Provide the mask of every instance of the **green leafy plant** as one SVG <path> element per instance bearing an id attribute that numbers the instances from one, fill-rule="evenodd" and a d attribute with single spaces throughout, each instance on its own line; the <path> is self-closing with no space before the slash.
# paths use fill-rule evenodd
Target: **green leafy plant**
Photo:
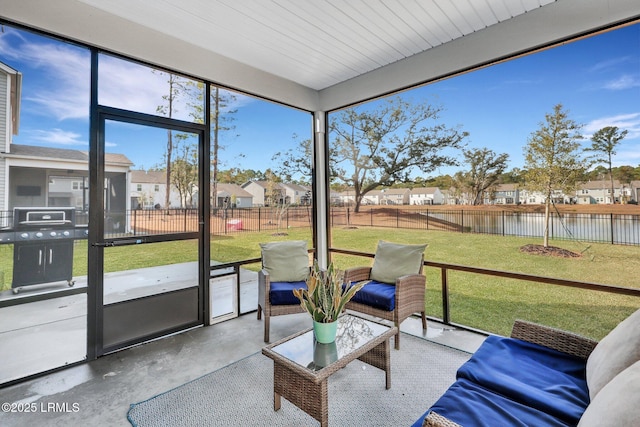
<path id="1" fill-rule="evenodd" d="M 335 269 L 331 262 L 325 271 L 321 269 L 315 261 L 306 283 L 308 289 L 294 289 L 294 294 L 300 301 L 302 307 L 310 314 L 314 321 L 321 323 L 330 323 L 337 320 L 339 315 L 342 313 L 347 302 L 364 286 L 366 282 L 361 282 L 343 285 L 342 276 L 342 272 Z"/>

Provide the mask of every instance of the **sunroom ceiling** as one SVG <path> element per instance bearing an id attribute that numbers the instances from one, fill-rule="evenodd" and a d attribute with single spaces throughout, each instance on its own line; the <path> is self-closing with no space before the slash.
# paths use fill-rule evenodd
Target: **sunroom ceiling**
<path id="1" fill-rule="evenodd" d="M 111 0 L 0 0 L 0 18 L 19 23 L 127 56 L 310 111 L 327 111 L 393 92 L 601 29 L 640 18 L 640 2 L 633 0 Z"/>
<path id="2" fill-rule="evenodd" d="M 320 90 L 507 20 L 553 2 L 555 0 L 442 0 L 420 1 L 398 0 L 317 0 L 313 1 L 285 0 L 80 0 L 84 3 L 240 62 L 316 90 Z"/>

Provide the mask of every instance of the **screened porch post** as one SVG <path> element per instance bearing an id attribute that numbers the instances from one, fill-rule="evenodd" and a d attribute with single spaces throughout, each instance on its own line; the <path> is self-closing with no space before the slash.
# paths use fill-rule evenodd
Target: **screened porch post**
<path id="1" fill-rule="evenodd" d="M 312 167 L 313 177 L 313 203 L 315 216 L 314 233 L 314 244 L 316 248 L 316 256 L 320 267 L 325 269 L 329 260 L 329 226 L 328 222 L 329 210 L 329 177 L 327 135 L 327 127 L 326 112 L 317 110 L 314 114 L 314 146 Z"/>

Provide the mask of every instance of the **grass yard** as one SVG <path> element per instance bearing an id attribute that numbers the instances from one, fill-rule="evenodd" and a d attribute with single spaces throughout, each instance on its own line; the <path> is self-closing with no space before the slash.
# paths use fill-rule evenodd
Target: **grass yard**
<path id="1" fill-rule="evenodd" d="M 560 241 L 551 241 L 552 245 L 584 254 L 581 258 L 559 258 L 521 253 L 518 248 L 529 243 L 541 243 L 535 239 L 449 232 L 365 227 L 350 229 L 335 227 L 332 231 L 333 247 L 374 253 L 378 240 L 408 243 L 428 243 L 424 258 L 430 261 L 627 287 L 640 287 L 638 277 L 640 270 L 640 247 Z M 514 319 L 521 318 L 577 332 L 599 340 L 621 320 L 640 306 L 638 298 L 462 272 L 450 271 L 448 276 L 451 320 L 455 322 L 490 332 L 508 335 Z M 112 247 L 105 249 L 105 272 L 186 262 L 197 260 L 197 241 L 189 240 L 143 245 Z M 274 236 L 273 231 L 232 233 L 214 236 L 211 243 L 211 259 L 218 262 L 229 262 L 260 257 L 259 242 L 298 239 L 307 240 L 311 248 L 311 231 L 307 228 L 287 229 L 287 236 Z M 427 268 L 427 315 L 442 317 L 442 306 L 440 269 Z M 3 275 L 3 290 L 11 287 L 12 245 L 1 245 L 0 250 L 0 271 Z M 74 276 L 86 276 L 87 266 L 86 241 L 77 241 L 74 252 Z M 360 265 L 371 265 L 372 259 L 334 253 L 333 260 L 340 269 Z M 260 267 L 258 262 L 244 267 L 256 270 Z"/>
<path id="2" fill-rule="evenodd" d="M 582 258 L 559 258 L 519 253 L 519 247 L 529 243 L 540 243 L 536 239 L 431 231 L 365 228 L 361 229 L 333 229 L 334 247 L 373 252 L 379 239 L 409 243 L 428 243 L 424 259 L 431 261 L 596 283 L 629 287 L 640 287 L 637 277 L 640 271 L 640 248 L 632 246 L 620 246 L 562 241 L 551 241 L 552 245 L 583 253 Z M 454 271 L 448 274 L 451 320 L 455 322 L 490 332 L 508 335 L 514 320 L 519 318 L 577 332 L 599 340 L 620 321 L 640 307 L 640 299 L 598 292 Z M 441 273 L 439 269 L 427 268 L 427 315 L 442 317 Z M 372 261 L 335 254 L 334 259 L 341 268 Z"/>

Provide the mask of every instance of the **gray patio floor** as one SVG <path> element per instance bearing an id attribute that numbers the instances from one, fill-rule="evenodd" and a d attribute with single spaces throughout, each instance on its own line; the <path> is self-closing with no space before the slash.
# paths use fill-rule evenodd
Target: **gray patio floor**
<path id="1" fill-rule="evenodd" d="M 84 364 L 0 389 L 0 403 L 6 402 L 37 409 L 30 413 L 0 412 L 0 425 L 8 427 L 31 425 L 45 426 L 64 425 L 129 426 L 126 415 L 130 404 L 141 401 L 257 352 L 266 344 L 262 341 L 263 324 L 253 311 L 233 319 L 187 331 L 123 350 Z M 59 364 L 60 360 L 49 360 L 35 347 L 32 354 L 11 354 L 9 349 L 30 348 L 24 341 L 39 342 L 32 334 L 39 334 L 40 349 L 46 349 L 48 345 L 55 346 L 67 357 L 71 354 L 84 354 L 84 342 L 77 338 L 85 333 L 85 314 L 80 311 L 84 304 L 75 300 L 86 297 L 82 294 L 61 299 L 42 301 L 30 308 L 36 312 L 52 313 L 47 323 L 34 324 L 35 319 L 25 313 L 25 305 L 15 306 L 22 309 L 19 328 L 15 324 L 10 328 L 0 321 L 0 335 L 3 358 L 0 370 L 35 369 L 31 364 L 43 362 Z M 428 332 L 424 335 L 418 318 L 409 318 L 402 325 L 400 330 L 470 352 L 474 351 L 486 337 L 430 322 Z M 271 340 L 275 341 L 312 325 L 309 316 L 304 313 L 271 318 Z M 241 293 L 246 305 L 242 311 L 257 307 L 257 286 L 255 277 L 247 273 L 242 275 Z M 55 301 L 56 307 L 46 307 L 51 301 Z M 220 299 L 222 306 L 231 304 Z M 3 316 L 10 315 L 4 307 Z M 218 293 L 221 298 L 225 294 L 222 290 Z"/>

